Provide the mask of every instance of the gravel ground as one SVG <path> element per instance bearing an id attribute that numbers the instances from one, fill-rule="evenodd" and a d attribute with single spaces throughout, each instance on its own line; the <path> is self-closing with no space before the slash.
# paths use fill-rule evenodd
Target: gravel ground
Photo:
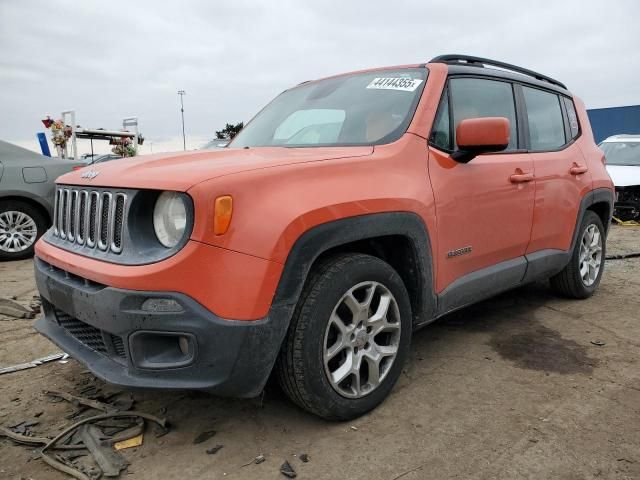
<path id="1" fill-rule="evenodd" d="M 197 392 L 135 392 L 136 409 L 167 416 L 173 428 L 168 435 L 158 438 L 148 432 L 141 447 L 123 451 L 131 464 L 128 478 L 279 479 L 279 467 L 287 458 L 301 479 L 415 480 L 420 479 L 640 479 L 640 258 L 609 261 L 599 291 L 587 301 L 574 301 L 556 298 L 543 283 L 527 286 L 450 315 L 414 335 L 411 357 L 392 395 L 380 408 L 351 423 L 326 423 L 293 407 L 274 386 L 269 386 L 262 398 L 250 400 L 221 399 Z M 64 417 L 76 409 L 68 403 L 52 403 L 41 393 L 46 388 L 78 393 L 83 386 L 94 383 L 109 393 L 119 389 L 101 383 L 73 360 L 64 364 L 56 362 L 0 377 L 0 425 L 10 425 L 42 413 L 32 432 L 52 436 L 70 422 Z M 32 320 L 16 320 L 0 317 L 0 366 L 22 363 L 59 350 L 32 330 Z M 68 477 L 45 465 L 31 449 L 0 439 L 0 478 L 64 479 Z M 15 296 L 27 306 L 35 292 L 31 261 L 0 264 L 0 296 Z M 608 244 L 611 255 L 640 250 L 640 228 L 613 227 Z M 208 429 L 218 433 L 205 443 L 193 444 L 194 437 Z M 241 467 L 261 453 L 266 461 Z M 219 443 L 225 446 L 214 455 L 205 450 Z M 309 463 L 300 462 L 299 454 L 309 454 Z"/>

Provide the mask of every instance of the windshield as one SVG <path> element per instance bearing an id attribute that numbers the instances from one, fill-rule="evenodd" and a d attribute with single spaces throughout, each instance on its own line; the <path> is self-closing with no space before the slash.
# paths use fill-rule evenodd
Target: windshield
<path id="1" fill-rule="evenodd" d="M 296 147 L 355 145 L 371 145 L 387 143 L 397 140 L 406 130 L 412 118 L 425 83 L 427 71 L 423 68 L 409 68 L 345 75 L 300 85 L 284 92 L 267 105 L 234 139 L 229 146 L 234 148 L 267 146 Z"/>
<path id="2" fill-rule="evenodd" d="M 640 166 L 640 142 L 605 142 L 599 145 L 605 154 L 606 160 L 606 164 L 613 165 Z"/>

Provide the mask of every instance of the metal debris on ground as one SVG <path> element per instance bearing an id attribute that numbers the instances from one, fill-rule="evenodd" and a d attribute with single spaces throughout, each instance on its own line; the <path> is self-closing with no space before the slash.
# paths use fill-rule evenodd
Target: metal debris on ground
<path id="1" fill-rule="evenodd" d="M 602 346 L 606 345 L 606 343 L 600 340 L 593 340 L 595 341 L 591 341 L 590 343 L 596 346 Z"/>
<path id="2" fill-rule="evenodd" d="M 102 431 L 94 425 L 88 425 L 86 424 L 81 426 L 78 432 L 83 443 L 93 457 L 105 477 L 118 477 L 121 471 L 127 468 L 128 462 L 115 450 L 113 446 L 108 445 L 103 442 L 106 438 Z"/>
<path id="3" fill-rule="evenodd" d="M 143 443 L 143 433 L 129 439 L 114 443 L 114 448 L 117 450 L 121 450 L 141 446 Z"/>
<path id="4" fill-rule="evenodd" d="M 76 396 L 65 392 L 53 391 L 48 391 L 46 390 L 42 392 L 48 396 L 57 397 L 61 398 L 67 401 L 76 407 L 83 405 L 104 412 L 108 412 L 122 410 L 115 406 L 87 398 Z"/>
<path id="5" fill-rule="evenodd" d="M 304 463 L 308 463 L 310 459 L 308 454 L 304 453 L 299 455 L 299 459 Z"/>
<path id="6" fill-rule="evenodd" d="M 259 464 L 263 463 L 266 459 L 266 457 L 262 454 L 261 454 L 257 456 L 249 462 L 245 464 L 241 465 L 240 469 L 241 468 L 254 464 Z"/>
<path id="7" fill-rule="evenodd" d="M 284 475 L 289 478 L 296 478 L 297 474 L 293 468 L 288 461 L 284 460 L 286 461 L 281 465 L 280 470 L 280 472 Z"/>
<path id="8" fill-rule="evenodd" d="M 218 433 L 214 430 L 209 430 L 211 431 L 206 431 L 201 433 L 193 440 L 193 444 L 199 444 L 204 442 L 208 440 L 217 434 Z"/>
<path id="9" fill-rule="evenodd" d="M 223 448 L 223 445 L 219 444 L 213 447 L 206 450 L 206 453 L 209 454 L 216 454 L 219 450 Z"/>
<path id="10" fill-rule="evenodd" d="M 607 260 L 617 260 L 633 258 L 640 257 L 640 252 L 631 252 L 633 253 L 620 254 L 608 255 L 604 258 Z"/>
<path id="11" fill-rule="evenodd" d="M 166 420 L 147 413 L 131 410 L 124 410 L 119 407 L 131 407 L 134 401 L 127 399 L 123 400 L 118 394 L 93 399 L 74 395 L 66 392 L 46 391 L 47 397 L 67 401 L 80 409 L 82 413 L 92 410 L 99 410 L 100 414 L 84 418 L 65 428 L 53 438 L 33 435 L 29 428 L 38 424 L 38 420 L 28 420 L 15 423 L 10 427 L 0 427 L 0 436 L 4 436 L 17 443 L 33 447 L 41 447 L 40 458 L 50 466 L 79 480 L 95 480 L 102 476 L 111 478 L 118 477 L 128 467 L 128 463 L 118 451 L 122 449 L 141 445 L 145 426 L 145 419 L 154 423 L 167 432 Z M 98 391 L 93 394 L 97 397 Z"/>
<path id="12" fill-rule="evenodd" d="M 5 374 L 11 373 L 19 371 L 36 367 L 45 363 L 51 362 L 56 360 L 63 359 L 67 354 L 61 352 L 54 354 L 50 355 L 25 363 L 2 368 L 0 368 L 0 375 Z"/>
<path id="13" fill-rule="evenodd" d="M 15 301 L 15 299 L 0 297 L 0 314 L 19 319 L 31 319 L 35 318 L 35 312 L 28 309 L 19 303 Z"/>
<path id="14" fill-rule="evenodd" d="M 623 220 L 614 216 L 613 215 L 612 220 L 612 221 L 622 226 L 640 226 L 640 222 L 639 222 L 635 220 Z"/>

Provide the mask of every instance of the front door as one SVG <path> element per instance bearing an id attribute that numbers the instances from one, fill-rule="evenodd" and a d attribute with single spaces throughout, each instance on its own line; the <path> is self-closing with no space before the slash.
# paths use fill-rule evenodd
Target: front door
<path id="1" fill-rule="evenodd" d="M 526 151 L 519 151 L 519 138 L 513 86 L 510 82 L 470 77 L 453 77 L 448 80 L 448 90 L 443 97 L 431 135 L 429 151 L 429 174 L 435 198 L 437 225 L 436 291 L 440 293 L 465 283 L 470 291 L 476 288 L 476 295 L 471 291 L 467 300 L 458 298 L 449 306 L 453 308 L 487 295 L 516 284 L 522 279 L 526 266 L 523 257 L 530 239 L 533 217 L 535 186 L 533 160 Z M 477 156 L 468 163 L 459 163 L 452 159 L 450 153 L 456 148 L 455 127 L 464 119 L 478 117 L 506 117 L 510 122 L 511 134 L 509 147 L 503 152 Z"/>

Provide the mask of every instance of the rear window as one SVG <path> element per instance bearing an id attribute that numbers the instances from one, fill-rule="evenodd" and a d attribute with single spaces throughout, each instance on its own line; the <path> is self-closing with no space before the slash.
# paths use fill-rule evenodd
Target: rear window
<path id="1" fill-rule="evenodd" d="M 545 91 L 523 86 L 522 88 L 525 100 L 528 120 L 531 150 L 553 150 L 561 148 L 566 142 L 562 111 L 559 96 Z"/>

